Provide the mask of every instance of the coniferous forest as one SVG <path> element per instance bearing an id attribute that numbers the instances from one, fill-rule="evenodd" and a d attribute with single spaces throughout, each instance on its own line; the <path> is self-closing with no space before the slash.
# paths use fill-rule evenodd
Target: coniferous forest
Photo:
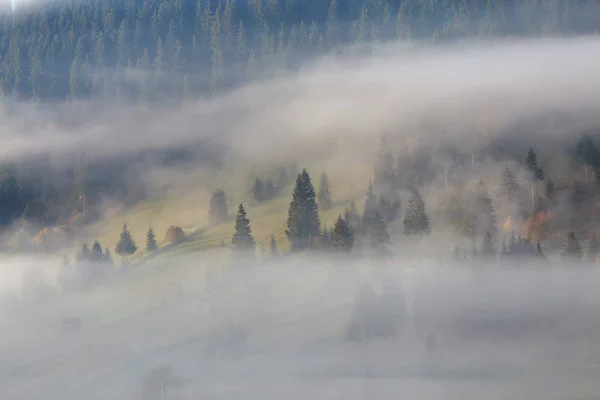
<path id="1" fill-rule="evenodd" d="M 209 386 L 216 366 L 232 365 L 250 349 L 271 347 L 261 335 L 280 318 L 294 316 L 327 331 L 322 343 L 334 337 L 349 346 L 339 353 L 357 354 L 379 340 L 414 340 L 402 353 L 444 370 L 443 350 L 464 356 L 462 343 L 509 344 L 543 335 L 557 358 L 567 356 L 559 350 L 600 328 L 599 302 L 590 277 L 579 293 L 568 273 L 594 274 L 600 263 L 600 128 L 597 78 L 590 76 L 587 50 L 599 48 L 600 6 L 593 0 L 95 0 L 55 1 L 33 0 L 6 6 L 0 15 L 0 190 L 0 255 L 7 256 L 6 271 L 0 268 L 0 283 L 22 273 L 20 289 L 0 291 L 0 314 L 23 319 L 10 340 L 35 342 L 35 335 L 57 335 L 41 329 L 62 320 L 63 335 L 83 334 L 86 366 L 141 360 L 145 351 L 175 352 L 176 346 L 197 346 L 187 354 L 202 360 L 203 385 Z M 166 366 L 142 372 L 143 399 L 165 399 L 185 386 Z M 89 328 L 127 325 L 144 350 L 84 336 Z M 63 358 L 66 366 L 80 353 L 57 340 L 44 360 Z M 563 64 L 556 68 L 534 59 L 557 42 Z M 357 356 L 361 380 L 378 375 L 367 356 Z M 385 89 L 396 84 L 406 90 L 407 101 L 398 105 Z M 434 276 L 415 283 L 408 278 L 434 267 Z M 292 323 L 288 333 L 291 343 L 305 333 Z M 391 123 L 412 112 L 420 115 L 404 125 Z M 80 398 L 89 389 L 81 387 L 60 398 Z M 174 326 L 194 333 L 183 339 L 169 330 Z M 476 283 L 461 280 L 465 271 L 478 273 Z M 504 91 L 487 92 L 486 80 L 492 80 Z M 495 50 L 514 55 L 514 60 L 493 56 Z M 325 317 L 305 312 L 329 307 Z M 328 341 L 324 353 L 338 345 Z M 29 371 L 33 362 L 14 371 Z M 280 364 L 302 364 L 285 359 Z"/>

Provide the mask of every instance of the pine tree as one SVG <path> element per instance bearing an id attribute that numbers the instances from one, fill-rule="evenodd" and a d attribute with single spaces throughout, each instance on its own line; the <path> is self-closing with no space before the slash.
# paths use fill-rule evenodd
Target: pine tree
<path id="1" fill-rule="evenodd" d="M 589 241 L 587 255 L 587 260 L 592 263 L 595 263 L 597 257 L 600 252 L 600 243 L 594 231 L 591 236 Z"/>
<path id="2" fill-rule="evenodd" d="M 209 217 L 212 224 L 217 224 L 222 222 L 226 220 L 228 216 L 228 212 L 227 197 L 226 192 L 221 188 L 214 190 L 211 197 L 210 202 Z"/>
<path id="3" fill-rule="evenodd" d="M 330 209 L 333 205 L 328 176 L 324 170 L 321 176 L 319 189 L 317 197 L 318 201 L 318 205 L 321 210 L 326 210 Z"/>
<path id="4" fill-rule="evenodd" d="M 352 199 L 350 206 L 346 208 L 344 214 L 344 218 L 347 224 L 352 228 L 355 233 L 359 231 L 361 227 L 361 217 L 357 210 L 355 201 Z"/>
<path id="5" fill-rule="evenodd" d="M 320 236 L 320 219 L 318 213 L 318 208 L 315 191 L 310 179 L 308 172 L 304 169 L 298 176 L 296 181 L 288 211 L 286 235 L 291 243 L 291 251 L 300 251 L 306 249 L 310 246 L 310 239 Z"/>
<path id="6" fill-rule="evenodd" d="M 530 148 L 527 155 L 526 162 L 526 166 L 530 176 L 531 184 L 532 209 L 535 209 L 537 196 L 536 183 L 544 180 L 544 174 L 543 170 L 539 166 L 537 162 L 537 157 L 535 152 Z"/>
<path id="7" fill-rule="evenodd" d="M 157 243 L 154 231 L 152 227 L 153 226 L 150 226 L 147 232 L 146 239 L 146 251 L 150 253 L 155 251 L 158 247 L 157 248 Z"/>
<path id="8" fill-rule="evenodd" d="M 540 181 L 544 180 L 544 172 L 539 166 L 537 162 L 537 156 L 531 147 L 527 153 L 526 164 L 528 170 L 530 174 L 531 181 Z"/>
<path id="9" fill-rule="evenodd" d="M 421 236 L 430 234 L 431 228 L 430 220 L 426 212 L 424 202 L 419 192 L 415 189 L 409 201 L 403 222 L 404 228 L 404 234 L 407 236 L 415 236 L 417 240 L 417 254 L 419 250 L 419 241 Z"/>
<path id="10" fill-rule="evenodd" d="M 123 229 L 120 235 L 120 238 L 115 248 L 115 251 L 118 255 L 122 256 L 124 261 L 126 262 L 128 257 L 133 254 L 137 251 L 137 246 L 132 237 L 125 223 Z"/>
<path id="11" fill-rule="evenodd" d="M 371 253 L 374 258 L 388 258 L 391 254 L 388 249 L 386 245 L 390 243 L 390 237 L 387 231 L 387 226 L 380 214 L 376 212 L 370 227 L 369 233 L 370 245 Z"/>
<path id="12" fill-rule="evenodd" d="M 279 250 L 274 235 L 272 235 L 270 241 L 270 249 L 271 255 L 272 257 L 276 257 L 279 256 Z"/>
<path id="13" fill-rule="evenodd" d="M 365 198 L 365 202 L 363 210 L 362 223 L 363 232 L 368 232 L 371 226 L 374 219 L 375 215 L 378 211 L 378 200 L 376 195 L 375 195 L 373 186 L 370 181 L 368 188 Z"/>
<path id="14" fill-rule="evenodd" d="M 245 210 L 242 203 L 239 206 L 235 224 L 235 232 L 233 236 L 231 241 L 233 250 L 237 252 L 238 251 L 246 251 L 255 249 L 255 241 L 253 237 L 249 219 L 248 218 Z"/>
<path id="15" fill-rule="evenodd" d="M 563 259 L 571 261 L 579 261 L 582 259 L 583 255 L 582 249 L 576 236 L 573 230 L 568 233 L 565 246 L 563 253 Z"/>
<path id="16" fill-rule="evenodd" d="M 352 230 L 340 214 L 335 222 L 333 230 L 331 234 L 331 241 L 332 247 L 336 252 L 347 253 L 351 253 L 354 243 L 354 238 Z"/>

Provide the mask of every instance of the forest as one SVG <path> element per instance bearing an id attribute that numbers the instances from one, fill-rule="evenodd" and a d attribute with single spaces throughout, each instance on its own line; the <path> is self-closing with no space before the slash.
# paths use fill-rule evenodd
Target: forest
<path id="1" fill-rule="evenodd" d="M 600 364 L 595 333 L 600 325 L 597 274 L 600 258 L 600 86 L 596 70 L 600 41 L 600 5 L 594 0 L 94 0 L 55 1 L 34 0 L 5 5 L 0 17 L 0 320 L 6 321 L 0 346 L 0 385 L 16 398 L 38 398 L 41 392 L 60 398 L 114 398 L 142 390 L 141 399 L 197 398 L 235 387 L 246 396 L 258 387 L 239 387 L 240 381 L 288 379 L 299 386 L 295 398 L 316 398 L 305 390 L 307 376 L 315 386 L 330 384 L 332 376 L 373 382 L 372 393 L 384 386 L 373 377 L 405 377 L 444 387 L 476 384 L 487 396 L 522 379 L 538 393 L 569 387 L 567 378 L 587 380 L 589 358 Z M 397 394 L 411 386 L 400 378 Z M 540 386 L 530 374 L 538 373 L 546 383 Z M 170 397 L 179 390 L 187 390 L 188 397 Z"/>

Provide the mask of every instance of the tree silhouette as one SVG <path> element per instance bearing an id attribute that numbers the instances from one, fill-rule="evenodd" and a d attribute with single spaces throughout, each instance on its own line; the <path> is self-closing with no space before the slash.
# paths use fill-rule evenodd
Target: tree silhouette
<path id="1" fill-rule="evenodd" d="M 226 192 L 221 188 L 214 190 L 211 197 L 210 202 L 209 217 L 212 224 L 217 224 L 223 222 L 227 219 L 228 215 L 228 211 L 227 198 Z"/>
<path id="2" fill-rule="evenodd" d="M 324 171 L 321 176 L 318 194 L 317 199 L 318 197 L 318 205 L 321 210 L 327 210 L 332 207 L 333 203 L 331 196 L 330 186 L 328 176 Z"/>
<path id="3" fill-rule="evenodd" d="M 318 206 L 315 199 L 316 197 L 315 191 L 310 179 L 309 173 L 305 169 L 298 175 L 288 210 L 288 214 L 286 234 L 291 243 L 291 251 L 300 251 L 308 248 L 310 245 L 311 238 L 316 238 L 321 234 L 320 227 L 320 219 L 318 213 Z"/>
<path id="4" fill-rule="evenodd" d="M 128 229 L 126 224 L 124 224 L 122 231 L 120 235 L 120 239 L 115 247 L 115 251 L 118 255 L 122 256 L 124 262 L 126 263 L 130 255 L 134 254 L 137 250 L 137 246 L 130 233 Z"/>
<path id="5" fill-rule="evenodd" d="M 156 239 L 154 231 L 152 227 L 153 226 L 150 226 L 147 232 L 146 237 L 146 251 L 149 252 L 154 252 L 158 248 Z"/>
<path id="6" fill-rule="evenodd" d="M 421 236 L 430 234 L 431 228 L 430 220 L 426 212 L 424 202 L 420 194 L 417 190 L 414 190 L 408 204 L 403 223 L 404 227 L 404 234 L 407 236 L 414 236 L 417 240 L 417 255 L 419 250 L 419 241 Z"/>
<path id="7" fill-rule="evenodd" d="M 333 230 L 331 234 L 331 245 L 334 250 L 338 252 L 345 253 L 350 253 L 353 247 L 354 243 L 354 239 L 352 230 L 345 220 L 344 220 L 340 214 L 336 220 L 334 226 Z"/>
<path id="8" fill-rule="evenodd" d="M 387 226 L 380 214 L 376 212 L 374 217 L 369 231 L 370 247 L 371 253 L 374 258 L 379 259 L 383 259 L 388 258 L 391 254 L 387 246 L 390 242 L 390 237 L 387 231 Z"/>

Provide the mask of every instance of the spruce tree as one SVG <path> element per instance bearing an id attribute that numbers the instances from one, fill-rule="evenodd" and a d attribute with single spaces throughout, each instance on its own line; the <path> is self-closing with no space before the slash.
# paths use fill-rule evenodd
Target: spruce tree
<path id="1" fill-rule="evenodd" d="M 270 241 L 270 249 L 271 255 L 272 257 L 276 257 L 279 256 L 279 250 L 274 235 L 272 235 Z"/>
<path id="2" fill-rule="evenodd" d="M 155 236 L 154 230 L 153 230 L 152 226 L 150 226 L 147 232 L 146 239 L 146 251 L 150 253 L 150 252 L 154 252 L 158 248 L 157 246 L 157 242 Z"/>
<path id="3" fill-rule="evenodd" d="M 254 251 L 255 249 L 255 241 L 253 237 L 249 219 L 248 218 L 245 210 L 242 203 L 239 206 L 235 224 L 235 232 L 233 236 L 231 241 L 234 252 L 247 251 L 251 250 Z"/>
<path id="4" fill-rule="evenodd" d="M 535 203 L 537 196 L 536 183 L 544 180 L 544 173 L 541 167 L 538 166 L 536 153 L 530 148 L 527 155 L 526 160 L 526 166 L 529 173 L 530 178 L 532 186 L 531 190 L 532 202 L 532 208 L 535 208 Z"/>
<path id="5" fill-rule="evenodd" d="M 360 230 L 361 224 L 361 217 L 357 210 L 356 203 L 353 199 L 349 207 L 347 207 L 344 213 L 344 218 L 347 224 L 352 228 L 355 233 Z"/>
<path id="6" fill-rule="evenodd" d="M 374 219 L 375 215 L 378 211 L 378 200 L 376 195 L 375 195 L 373 186 L 370 181 L 368 188 L 365 198 L 365 202 L 363 210 L 362 223 L 363 232 L 368 233 Z"/>
<path id="7" fill-rule="evenodd" d="M 417 240 L 417 253 L 420 237 L 425 235 L 429 235 L 431 231 L 430 219 L 426 213 L 424 202 L 420 194 L 417 190 L 413 190 L 413 193 L 408 203 L 403 223 L 404 227 L 404 234 L 407 236 L 415 236 Z"/>
<path id="8" fill-rule="evenodd" d="M 212 224 L 217 224 L 223 222 L 227 219 L 228 215 L 228 211 L 227 198 L 226 192 L 221 188 L 214 190 L 211 197 L 210 201 L 209 218 Z"/>
<path id="9" fill-rule="evenodd" d="M 506 200 L 510 202 L 517 200 L 517 196 L 519 191 L 519 186 L 516 178 L 512 171 L 507 167 L 505 167 L 502 177 L 502 193 Z"/>
<path id="10" fill-rule="evenodd" d="M 369 233 L 370 245 L 371 253 L 374 258 L 380 259 L 384 258 L 388 258 L 391 254 L 387 247 L 390 242 L 390 237 L 387 231 L 387 226 L 380 214 L 376 212 L 371 225 Z"/>
<path id="11" fill-rule="evenodd" d="M 129 256 L 133 254 L 137 251 L 137 246 L 132 237 L 125 223 L 123 229 L 120 235 L 120 239 L 115 247 L 115 251 L 118 255 L 122 256 L 124 261 L 126 262 Z"/>
<path id="12" fill-rule="evenodd" d="M 328 210 L 333 206 L 333 202 L 331 196 L 330 186 L 328 176 L 324 170 L 321 176 L 318 194 L 317 196 L 319 209 L 324 210 Z"/>
<path id="13" fill-rule="evenodd" d="M 288 239 L 291 243 L 291 252 L 306 250 L 310 245 L 311 238 L 317 237 L 321 234 L 320 227 L 320 219 L 318 213 L 318 206 L 316 202 L 316 194 L 308 173 L 305 168 L 297 177 L 288 211 L 287 228 L 285 232 Z"/>
<path id="14" fill-rule="evenodd" d="M 332 247 L 336 252 L 347 253 L 351 253 L 354 243 L 354 238 L 352 230 L 345 220 L 344 220 L 340 214 L 336 220 L 334 226 L 333 230 L 331 233 L 331 241 Z"/>
<path id="15" fill-rule="evenodd" d="M 594 231 L 591 236 L 589 241 L 587 255 L 587 260 L 592 263 L 595 263 L 596 259 L 597 256 L 600 251 L 600 243 Z"/>
<path id="16" fill-rule="evenodd" d="M 583 255 L 582 249 L 576 236 L 573 230 L 568 233 L 565 246 L 563 253 L 563 258 L 567 261 L 579 261 L 582 259 Z"/>

